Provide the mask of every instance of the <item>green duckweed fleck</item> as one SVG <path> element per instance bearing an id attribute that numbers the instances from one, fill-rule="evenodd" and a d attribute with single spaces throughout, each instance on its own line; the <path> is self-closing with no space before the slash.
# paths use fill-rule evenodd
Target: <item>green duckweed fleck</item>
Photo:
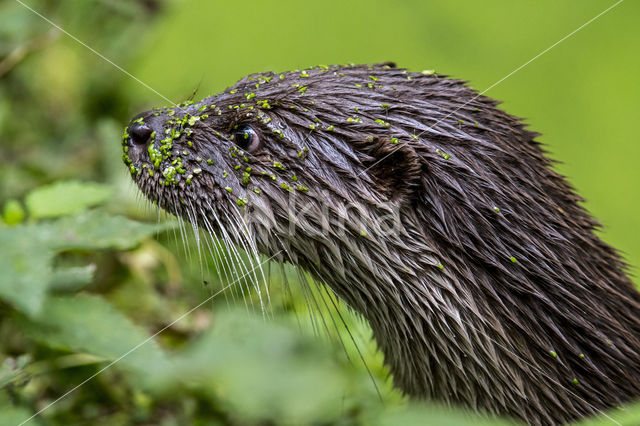
<path id="1" fill-rule="evenodd" d="M 439 149 L 436 150 L 436 151 L 443 159 L 448 160 L 451 156 L 443 151 Z"/>
<path id="2" fill-rule="evenodd" d="M 167 182 L 175 183 L 176 182 L 175 177 L 177 174 L 175 167 L 171 166 L 169 166 L 164 169 L 162 173 L 165 178 Z"/>
<path id="3" fill-rule="evenodd" d="M 259 100 L 261 101 L 257 101 L 257 105 L 262 108 L 265 109 L 271 109 L 271 104 L 270 106 L 269 101 L 265 100 Z"/>

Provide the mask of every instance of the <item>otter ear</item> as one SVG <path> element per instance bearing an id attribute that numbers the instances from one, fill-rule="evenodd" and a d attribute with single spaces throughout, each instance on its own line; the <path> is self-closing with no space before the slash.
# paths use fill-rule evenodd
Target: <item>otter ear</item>
<path id="1" fill-rule="evenodd" d="M 396 138 L 391 139 L 387 137 L 371 137 L 356 144 L 356 149 L 365 155 L 363 163 L 367 173 L 374 182 L 376 191 L 387 201 L 403 203 L 411 200 L 418 191 L 421 178 L 421 168 L 418 156 L 410 143 Z"/>

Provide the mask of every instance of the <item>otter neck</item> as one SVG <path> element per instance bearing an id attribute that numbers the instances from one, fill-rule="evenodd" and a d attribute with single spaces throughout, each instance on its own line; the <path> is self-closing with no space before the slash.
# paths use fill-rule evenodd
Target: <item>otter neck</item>
<path id="1" fill-rule="evenodd" d="M 615 363 L 597 365 L 584 354 L 608 350 L 617 352 L 625 357 L 635 356 L 624 336 L 634 324 L 621 323 L 601 331 L 581 318 L 588 312 L 594 312 L 599 296 L 591 295 L 579 306 L 572 306 L 568 311 L 554 304 L 557 290 L 549 285 L 549 293 L 544 293 L 545 285 L 530 289 L 519 288 L 510 281 L 510 277 L 479 263 L 477 256 L 415 224 L 423 223 L 408 208 L 397 213 L 402 226 L 394 233 L 361 225 L 362 221 L 330 220 L 331 238 L 322 238 L 299 229 L 292 239 L 290 228 L 262 235 L 278 235 L 275 240 L 259 245 L 270 254 L 278 246 L 289 254 L 289 260 L 309 271 L 369 322 L 377 342 L 393 375 L 396 386 L 410 395 L 451 404 L 459 404 L 496 414 L 506 414 L 528 419 L 532 424 L 550 424 L 572 420 L 586 414 L 596 413 L 616 403 L 614 390 L 594 396 L 590 390 L 572 385 L 592 369 L 621 374 Z M 610 277 L 611 288 L 628 288 L 630 283 L 623 274 L 614 271 Z M 619 302 L 625 309 L 637 307 L 637 302 L 626 297 Z M 369 212 L 375 218 L 381 213 L 372 207 Z M 615 380 L 606 379 L 609 387 L 616 388 Z M 375 221 L 370 219 L 363 222 L 373 226 Z M 615 327 L 620 327 L 620 334 L 615 334 Z M 550 393 L 549 388 L 563 391 Z M 339 217 L 334 211 L 329 217 Z"/>

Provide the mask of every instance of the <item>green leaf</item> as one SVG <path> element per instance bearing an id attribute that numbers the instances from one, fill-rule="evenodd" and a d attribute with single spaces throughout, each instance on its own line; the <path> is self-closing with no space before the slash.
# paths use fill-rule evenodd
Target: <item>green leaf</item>
<path id="1" fill-rule="evenodd" d="M 134 221 L 122 216 L 114 216 L 99 210 L 97 211 L 88 211 L 76 216 L 64 217 L 51 224 L 51 244 L 59 250 L 80 249 L 88 250 L 103 249 L 113 249 L 124 250 L 132 248 L 139 244 L 144 239 L 165 230 L 171 229 L 177 225 L 173 221 L 160 224 L 148 224 Z"/>
<path id="2" fill-rule="evenodd" d="M 91 264 L 89 265 L 76 267 L 62 268 L 54 270 L 49 284 L 49 288 L 54 291 L 71 292 L 79 290 L 92 282 L 96 268 L 95 264 Z"/>
<path id="3" fill-rule="evenodd" d="M 59 285 L 58 277 L 52 272 L 52 261 L 57 252 L 69 250 L 126 249 L 133 248 L 144 239 L 158 232 L 176 226 L 172 223 L 156 224 L 137 223 L 122 216 L 112 216 L 102 211 L 88 211 L 76 216 L 68 216 L 46 223 L 14 226 L 0 229 L 0 245 L 3 251 L 0 257 L 0 298 L 9 302 L 19 310 L 32 317 L 38 314 L 50 285 Z M 76 270 L 76 278 L 81 279 L 77 274 L 83 274 Z"/>
<path id="4" fill-rule="evenodd" d="M 10 226 L 18 224 L 22 222 L 24 218 L 25 214 L 24 210 L 20 204 L 17 200 L 10 200 L 5 203 L 3 214 L 3 219 L 6 224 Z"/>
<path id="5" fill-rule="evenodd" d="M 48 284 L 52 271 L 51 265 L 54 252 L 48 248 L 43 234 L 38 231 L 40 227 L 19 225 L 13 227 L 0 229 L 0 247 L 2 247 L 2 253 L 0 261 L 0 298 L 9 302 L 18 309 L 30 315 L 35 315 L 39 310 L 44 300 Z"/>
<path id="6" fill-rule="evenodd" d="M 149 340 L 147 334 L 101 297 L 85 294 L 79 294 L 72 297 L 67 296 L 51 297 L 46 300 L 42 310 L 41 320 L 32 320 L 25 317 L 15 317 L 28 336 L 51 347 L 76 352 L 84 352 L 110 360 L 119 360 L 116 366 L 131 370 L 141 376 L 154 375 L 157 371 L 170 370 L 170 364 L 165 354 L 153 339 Z"/>
<path id="7" fill-rule="evenodd" d="M 329 423 L 339 417 L 344 406 L 343 395 L 350 374 L 331 358 L 330 353 L 320 340 L 302 336 L 294 330 L 260 318 L 248 316 L 245 312 L 232 313 L 222 312 L 215 316 L 215 325 L 185 351 L 174 358 L 174 369 L 171 374 L 157 377 L 156 389 L 165 388 L 165 392 L 171 394 L 177 391 L 170 384 L 180 383 L 198 387 L 216 403 L 226 405 L 238 424 L 250 424 L 267 420 L 279 424 L 292 424 Z M 358 389 L 359 394 L 366 393 Z"/>
<path id="8" fill-rule="evenodd" d="M 32 219 L 55 217 L 76 213 L 84 210 L 88 207 L 100 204 L 109 198 L 112 192 L 112 188 L 106 185 L 89 182 L 70 181 L 66 182 L 57 182 L 51 185 L 38 188 L 29 193 L 25 199 L 25 203 Z"/>
<path id="9" fill-rule="evenodd" d="M 29 354 L 23 354 L 16 358 L 6 358 L 0 366 L 0 389 L 4 388 L 6 385 L 15 379 L 21 374 L 32 359 L 32 356 Z"/>
<path id="10" fill-rule="evenodd" d="M 636 401 L 635 403 L 632 403 L 623 407 L 613 408 L 600 415 L 586 419 L 576 424 L 575 426 L 608 426 L 612 424 L 618 424 L 624 426 L 635 426 L 640 425 L 640 403 Z"/>
<path id="11" fill-rule="evenodd" d="M 464 410 L 459 407 L 455 408 L 450 408 L 433 404 L 423 404 L 418 402 L 414 402 L 404 407 L 392 407 L 377 413 L 373 416 L 369 415 L 366 424 L 373 426 L 393 426 L 397 425 L 410 426 L 436 425 L 441 426 L 516 426 L 522 424 L 514 420 L 511 421 L 505 418 L 493 418 Z"/>
<path id="12" fill-rule="evenodd" d="M 6 391 L 0 389 L 0 426 L 14 426 L 19 424 L 31 417 L 31 413 L 23 408 L 14 406 Z M 38 424 L 38 422 L 33 422 L 34 426 Z"/>
<path id="13" fill-rule="evenodd" d="M 7 403 L 6 405 L 0 403 L 0 426 L 15 426 L 20 424 L 24 421 L 28 419 L 31 415 L 28 411 L 23 408 L 17 407 L 13 407 Z M 39 423 L 33 423 L 37 425 Z"/>

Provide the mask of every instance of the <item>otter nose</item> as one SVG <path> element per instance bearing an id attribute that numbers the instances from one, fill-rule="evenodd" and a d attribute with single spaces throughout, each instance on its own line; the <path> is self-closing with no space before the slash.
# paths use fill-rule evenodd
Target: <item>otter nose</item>
<path id="1" fill-rule="evenodd" d="M 128 131 L 130 138 L 131 142 L 135 145 L 142 145 L 147 143 L 152 132 L 151 128 L 145 124 L 133 123 L 135 124 L 131 125 Z"/>

